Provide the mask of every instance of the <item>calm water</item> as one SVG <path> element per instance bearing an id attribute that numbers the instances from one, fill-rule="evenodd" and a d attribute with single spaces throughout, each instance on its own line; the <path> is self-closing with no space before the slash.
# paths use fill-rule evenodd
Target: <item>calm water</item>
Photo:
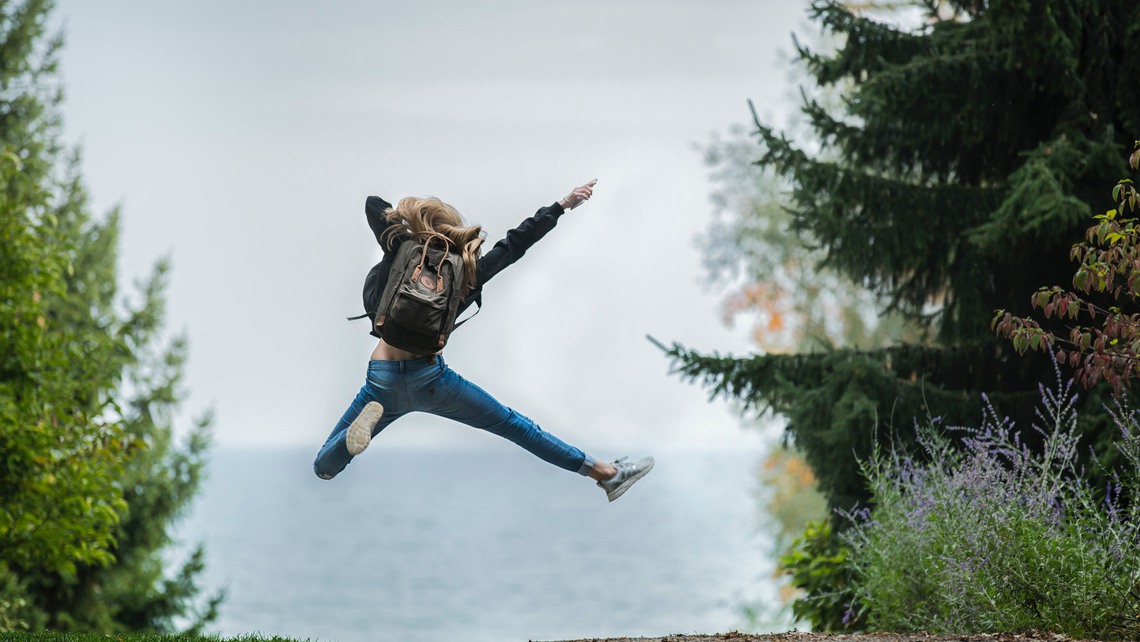
<path id="1" fill-rule="evenodd" d="M 658 467 L 613 505 L 592 483 L 543 463 L 506 443 L 503 448 L 457 452 L 372 448 L 335 480 L 324 483 L 311 474 L 309 449 L 270 451 L 215 450 L 211 458 L 209 477 L 190 517 L 180 526 L 183 539 L 207 544 L 206 588 L 228 587 L 229 595 L 216 630 L 231 635 L 259 632 L 328 642 L 419 641 L 500 642 L 610 636 L 652 636 L 749 628 L 739 608 L 746 603 L 771 602 L 770 562 L 754 499 L 756 454 L 655 453 Z"/>

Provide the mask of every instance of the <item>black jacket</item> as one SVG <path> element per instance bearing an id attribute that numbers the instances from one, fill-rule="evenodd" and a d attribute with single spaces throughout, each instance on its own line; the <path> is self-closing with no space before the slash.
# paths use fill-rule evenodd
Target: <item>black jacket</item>
<path id="1" fill-rule="evenodd" d="M 501 271 L 521 258 L 528 249 L 555 227 L 564 210 L 560 204 L 556 202 L 550 206 L 542 207 L 533 215 L 511 230 L 488 251 L 477 260 L 475 286 L 459 306 L 460 314 L 474 303 L 482 305 L 481 295 L 483 285 Z M 389 225 L 385 213 L 393 206 L 381 198 L 371 195 L 366 201 L 365 211 L 368 223 L 383 251 L 383 258 L 371 271 L 366 280 L 364 295 L 365 309 L 371 319 L 375 311 L 369 305 L 375 306 L 387 283 L 389 271 L 397 249 L 406 237 L 394 237 L 390 248 L 385 242 L 383 235 Z M 378 336 L 373 326 L 372 335 Z"/>

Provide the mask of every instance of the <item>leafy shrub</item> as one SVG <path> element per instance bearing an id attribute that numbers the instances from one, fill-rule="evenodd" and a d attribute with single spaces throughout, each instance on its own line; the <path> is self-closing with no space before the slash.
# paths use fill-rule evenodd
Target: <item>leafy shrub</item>
<path id="1" fill-rule="evenodd" d="M 1064 384 L 1058 368 L 1055 388 L 1041 387 L 1041 403 L 1031 432 L 1024 434 L 985 400 L 981 428 L 942 429 L 936 419 L 918 432 L 926 457 L 923 463 L 897 452 L 877 452 L 863 467 L 873 495 L 872 508 L 848 515 L 854 525 L 840 536 L 850 548 L 850 567 L 859 581 L 853 585 L 855 611 L 866 615 L 869 629 L 947 633 L 1053 631 L 1077 638 L 1140 639 L 1140 596 L 1136 593 L 1140 583 L 1140 475 L 1140 416 L 1122 401 L 1110 413 L 1121 430 L 1119 447 L 1131 468 L 1117 475 L 1108 489 L 1094 489 L 1084 482 L 1076 461 L 1081 448 L 1071 383 Z"/>
<path id="2" fill-rule="evenodd" d="M 1009 339 L 1018 352 L 1039 351 L 1053 354 L 1055 359 L 1076 369 L 1076 379 L 1089 388 L 1103 379 L 1119 391 L 1140 373 L 1140 221 L 1134 216 L 1140 212 L 1140 195 L 1130 178 L 1119 181 L 1111 193 L 1115 208 L 1093 217 L 1095 223 L 1086 231 L 1085 239 L 1073 246 L 1069 256 L 1079 264 L 1072 280 L 1074 291 L 1066 290 L 1059 286 L 1042 287 L 1031 297 L 1031 305 L 1054 322 L 1044 327 L 1036 319 L 1015 316 L 1004 310 L 997 310 L 990 325 L 997 334 Z M 1140 143 L 1138 139 L 1127 162 L 1133 170 L 1140 169 Z"/>
<path id="3" fill-rule="evenodd" d="M 24 618 L 24 614 L 29 606 L 23 588 L 15 576 L 10 573 L 4 564 L 0 562 L 0 634 L 29 628 L 28 622 Z"/>
<path id="4" fill-rule="evenodd" d="M 810 622 L 813 631 L 859 630 L 862 626 L 864 618 L 851 609 L 854 599 L 852 589 L 853 569 L 849 559 L 850 548 L 833 532 L 830 521 L 824 520 L 809 523 L 803 535 L 795 540 L 789 553 L 781 557 L 781 564 L 791 577 L 793 585 L 806 594 L 793 602 L 792 611 L 797 620 Z"/>

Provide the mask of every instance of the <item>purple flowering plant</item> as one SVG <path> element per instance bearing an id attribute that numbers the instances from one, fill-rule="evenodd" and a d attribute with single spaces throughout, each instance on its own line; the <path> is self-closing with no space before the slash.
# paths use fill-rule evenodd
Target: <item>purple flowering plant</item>
<path id="1" fill-rule="evenodd" d="M 1041 400 L 1030 433 L 1025 434 L 983 397 L 980 427 L 945 427 L 935 418 L 916 428 L 925 458 L 919 461 L 899 451 L 877 451 L 861 465 L 872 493 L 871 509 L 845 515 L 853 524 L 843 535 L 857 582 L 852 612 L 865 616 L 868 629 L 952 633 L 1052 631 L 1080 639 L 1140 639 L 1140 442 L 1140 412 L 1131 409 L 1122 396 L 1108 412 L 1121 431 L 1117 445 L 1128 467 L 1113 476 L 1114 482 L 1108 489 L 1090 488 L 1077 462 L 1081 450 L 1072 380 L 1065 382 L 1055 363 L 1056 384 L 1040 387 Z"/>

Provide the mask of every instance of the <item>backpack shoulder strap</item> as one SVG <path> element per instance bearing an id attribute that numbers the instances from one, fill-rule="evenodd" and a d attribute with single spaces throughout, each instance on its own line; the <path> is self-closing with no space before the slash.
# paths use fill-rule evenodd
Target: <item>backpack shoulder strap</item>
<path id="1" fill-rule="evenodd" d="M 462 325 L 469 321 L 476 316 L 481 310 L 481 304 L 477 300 L 475 303 L 476 307 L 476 311 L 472 314 L 466 318 L 462 320 L 455 323 L 453 329 L 458 329 Z"/>

